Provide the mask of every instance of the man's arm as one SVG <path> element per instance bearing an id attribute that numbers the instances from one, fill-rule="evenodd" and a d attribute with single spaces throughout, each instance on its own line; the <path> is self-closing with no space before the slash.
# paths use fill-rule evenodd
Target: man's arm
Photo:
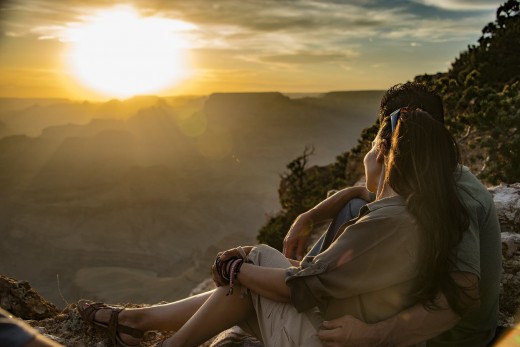
<path id="1" fill-rule="evenodd" d="M 370 346 L 386 347 L 395 346 L 411 346 L 422 342 L 434 337 L 451 328 L 458 322 L 460 318 L 451 308 L 433 311 L 426 310 L 423 305 L 418 304 L 384 321 L 373 324 L 367 324 L 351 316 L 343 316 L 337 319 L 323 322 L 322 328 L 319 332 L 318 335 L 325 347 Z M 445 301 L 444 295 L 442 296 Z"/>
<path id="2" fill-rule="evenodd" d="M 421 304 L 417 304 L 384 321 L 373 324 L 367 324 L 351 316 L 344 316 L 334 320 L 324 322 L 323 326 L 318 335 L 325 347 L 368 346 L 411 346 L 428 340 L 448 330 L 457 324 L 460 318 L 450 307 L 444 295 L 440 293 L 436 301 L 439 309 L 429 311 Z M 453 272 L 452 276 L 458 285 L 468 288 L 468 294 L 472 297 L 478 297 L 478 279 L 476 275 L 465 272 Z M 477 299 L 470 305 L 478 305 Z"/>
<path id="3" fill-rule="evenodd" d="M 300 260 L 304 255 L 312 228 L 315 224 L 328 219 L 334 218 L 344 206 L 349 201 L 355 198 L 360 198 L 368 201 L 370 198 L 369 193 L 364 186 L 356 186 L 343 189 L 324 200 L 314 207 L 298 216 L 289 230 L 284 240 L 283 254 L 288 258 L 292 258 L 296 253 L 296 258 Z"/>

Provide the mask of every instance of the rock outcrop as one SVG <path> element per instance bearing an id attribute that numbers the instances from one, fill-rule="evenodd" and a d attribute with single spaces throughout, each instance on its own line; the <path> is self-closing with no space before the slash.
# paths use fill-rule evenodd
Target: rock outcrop
<path id="1" fill-rule="evenodd" d="M 74 304 L 70 304 L 61 312 L 52 304 L 35 292 L 27 282 L 15 280 L 11 278 L 0 276 L 0 306 L 25 321 L 43 334 L 66 346 L 75 347 L 93 346 L 100 347 L 110 346 L 110 342 L 106 338 L 102 331 L 93 328 L 84 323 L 78 313 Z M 506 328 L 511 327 L 520 322 L 520 183 L 509 185 L 500 185 L 489 190 L 493 194 L 502 229 L 503 259 L 503 271 L 501 285 L 499 325 Z M 202 345 L 206 347 L 238 346 L 261 347 L 262 345 L 259 341 L 249 336 L 235 327 L 224 332 Z M 141 346 L 153 346 L 172 333 L 153 331 L 146 334 Z M 214 288 L 212 281 L 208 280 L 203 282 L 193 290 L 192 294 L 203 292 Z M 146 305 L 121 304 L 126 307 L 145 307 Z"/>
<path id="2" fill-rule="evenodd" d="M 33 289 L 27 281 L 18 281 L 4 276 L 0 276 L 0 307 L 8 311 L 12 314 L 20 318 L 28 320 L 40 320 L 53 317 L 59 313 L 59 311 L 54 305 L 43 298 Z"/>
<path id="3" fill-rule="evenodd" d="M 503 270 L 501 284 L 500 306 L 499 319 L 499 325 L 506 327 L 510 327 L 520 322 L 520 183 L 506 185 L 502 185 L 488 189 L 493 195 L 501 227 L 503 263 Z"/>

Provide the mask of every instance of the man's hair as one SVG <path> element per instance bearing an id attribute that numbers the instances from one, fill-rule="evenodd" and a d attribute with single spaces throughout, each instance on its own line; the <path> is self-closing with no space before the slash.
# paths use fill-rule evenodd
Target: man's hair
<path id="1" fill-rule="evenodd" d="M 387 117 L 394 111 L 400 108 L 409 107 L 412 109 L 420 109 L 428 113 L 436 120 L 444 124 L 444 109 L 441 97 L 423 84 L 415 82 L 408 82 L 403 84 L 396 84 L 386 91 L 381 100 L 379 121 L 382 123 L 383 118 Z"/>

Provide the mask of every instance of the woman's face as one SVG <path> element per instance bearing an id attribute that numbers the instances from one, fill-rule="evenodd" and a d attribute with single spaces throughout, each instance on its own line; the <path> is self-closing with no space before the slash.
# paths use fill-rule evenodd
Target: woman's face
<path id="1" fill-rule="evenodd" d="M 377 145 L 378 141 L 377 137 L 372 143 L 372 147 L 370 151 L 366 154 L 364 158 L 364 162 L 366 181 L 366 188 L 371 192 L 376 192 L 378 188 L 380 178 L 383 167 L 383 160 L 381 160 L 380 152 Z"/>

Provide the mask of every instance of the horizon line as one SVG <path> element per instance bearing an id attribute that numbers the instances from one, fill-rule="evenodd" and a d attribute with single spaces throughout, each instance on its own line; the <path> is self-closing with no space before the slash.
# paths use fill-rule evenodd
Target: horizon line
<path id="1" fill-rule="evenodd" d="M 354 90 L 334 90 L 317 92 L 298 92 L 268 91 L 231 91 L 219 92 L 217 91 L 205 94 L 173 94 L 169 95 L 147 94 L 138 94 L 125 98 L 109 97 L 105 99 L 91 98 L 80 98 L 60 97 L 56 96 L 52 97 L 25 96 L 0 96 L 0 101 L 8 99 L 11 100 L 56 100 L 78 102 L 103 102 L 118 101 L 122 102 L 134 99 L 150 97 L 161 98 L 188 97 L 205 97 L 217 94 L 281 94 L 290 97 L 290 95 L 322 95 L 335 93 L 378 92 L 387 90 L 385 89 L 356 89 Z"/>

